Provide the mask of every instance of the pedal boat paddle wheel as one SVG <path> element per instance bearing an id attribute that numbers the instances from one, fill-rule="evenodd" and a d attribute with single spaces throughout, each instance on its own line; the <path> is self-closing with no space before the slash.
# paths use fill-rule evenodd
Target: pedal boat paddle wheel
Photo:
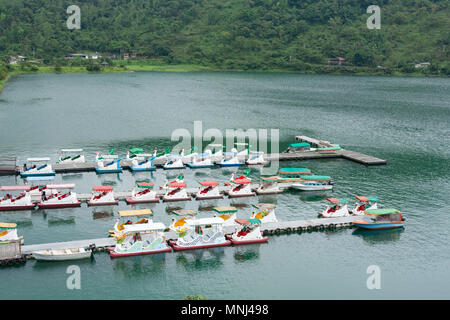
<path id="1" fill-rule="evenodd" d="M 216 217 L 213 218 L 191 219 L 186 219 L 183 228 L 179 228 L 177 233 L 179 238 L 175 241 L 173 240 L 169 240 L 169 245 L 171 245 L 175 251 L 199 249 L 202 248 L 219 247 L 231 245 L 231 241 L 226 240 L 223 230 L 223 219 Z"/>
<path id="2" fill-rule="evenodd" d="M 118 201 L 114 198 L 113 186 L 94 186 L 91 198 L 87 202 L 88 206 L 94 206 L 113 205 L 117 205 Z"/>
<path id="3" fill-rule="evenodd" d="M 163 201 L 167 202 L 174 201 L 184 201 L 191 200 L 191 199 L 188 195 L 186 189 L 186 184 L 183 182 L 173 181 L 169 183 L 168 184 L 168 188 L 166 192 L 163 197 Z"/>
<path id="4" fill-rule="evenodd" d="M 235 222 L 241 226 L 240 230 L 238 230 L 231 235 L 226 235 L 227 239 L 231 241 L 235 245 L 249 244 L 258 243 L 263 243 L 268 241 L 268 237 L 263 235 L 261 231 L 261 220 L 254 218 L 256 219 L 236 219 Z"/>
<path id="5" fill-rule="evenodd" d="M 278 183 L 278 177 L 274 176 L 270 177 L 261 177 L 261 181 L 259 186 L 256 190 L 257 195 L 276 194 L 281 193 L 284 191 L 279 188 Z"/>
<path id="6" fill-rule="evenodd" d="M 349 214 L 348 205 L 347 207 L 348 200 L 344 198 L 336 199 L 338 198 L 326 198 L 325 200 L 329 202 L 329 204 L 323 211 L 318 213 L 319 217 L 328 218 L 341 217 L 345 217 L 351 215 Z"/>
<path id="7" fill-rule="evenodd" d="M 199 188 L 199 190 L 194 196 L 197 200 L 218 199 L 220 199 L 224 197 L 219 191 L 218 182 L 213 180 L 207 180 L 209 181 L 204 181 L 198 182 L 203 186 Z"/>
<path id="8" fill-rule="evenodd" d="M 46 157 L 42 158 L 29 158 L 27 159 L 27 163 L 33 163 L 30 166 L 25 163 L 20 173 L 21 178 L 22 177 L 30 177 L 51 176 L 55 176 L 55 172 L 52 167 L 50 163 L 49 165 L 50 158 Z"/>
<path id="9" fill-rule="evenodd" d="M 252 204 L 252 208 L 253 207 L 259 210 L 258 212 L 252 214 L 250 218 L 251 219 L 258 219 L 263 223 L 278 222 L 275 212 L 276 205 L 275 204 L 267 203 L 260 203 L 256 204 Z"/>
<path id="10" fill-rule="evenodd" d="M 78 198 L 76 192 L 70 191 L 62 194 L 59 190 L 70 189 L 74 189 L 76 184 L 56 184 L 54 185 L 47 185 L 46 188 L 48 190 L 56 190 L 49 196 L 47 196 L 45 191 L 42 192 L 41 199 L 39 203 L 38 202 L 38 207 L 43 209 L 58 208 L 81 207 L 81 202 Z"/>
<path id="11" fill-rule="evenodd" d="M 404 227 L 405 219 L 399 210 L 391 208 L 384 208 L 382 209 L 376 209 L 366 210 L 364 215 L 361 220 L 353 221 L 353 225 L 359 228 L 374 230 L 387 229 L 399 228 Z"/>
<path id="12" fill-rule="evenodd" d="M 130 197 L 126 197 L 125 201 L 126 199 L 127 204 L 148 203 L 152 203 L 159 202 L 159 198 L 157 194 L 153 189 L 155 184 L 151 183 L 143 182 L 138 182 L 134 188 L 133 186 L 132 192 Z"/>
<path id="13" fill-rule="evenodd" d="M 354 207 L 350 210 L 353 215 L 363 215 L 366 210 L 378 209 L 378 204 L 377 206 L 378 199 L 377 197 L 369 196 L 360 196 L 356 195 L 355 198 L 359 201 L 355 203 Z"/>
<path id="14" fill-rule="evenodd" d="M 231 198 L 252 196 L 257 195 L 252 191 L 251 186 L 252 183 L 250 179 L 245 176 L 241 176 L 239 177 L 234 179 L 231 184 L 231 188 L 228 192 L 228 196 Z"/>
<path id="15" fill-rule="evenodd" d="M 5 211 L 24 210 L 33 209 L 36 204 L 32 200 L 30 192 L 30 185 L 25 185 L 23 186 L 4 186 L 0 187 L 0 191 L 1 191 L 3 195 L 0 199 L 0 211 Z M 16 195 L 12 195 L 15 191 Z M 17 196 L 18 190 L 20 192 Z"/>
<path id="16" fill-rule="evenodd" d="M 153 214 L 150 209 L 142 209 L 140 210 L 129 210 L 119 211 L 120 218 L 117 219 L 114 228 L 114 236 L 116 243 L 115 247 L 109 249 L 110 257 L 113 258 L 131 256 L 171 252 L 172 250 L 167 244 L 164 231 L 166 228 L 164 224 L 160 222 L 154 222 L 150 219 L 141 217 Z M 141 218 L 140 220 L 133 223 L 131 219 L 135 218 Z M 128 221 L 120 224 L 120 220 L 125 219 Z"/>

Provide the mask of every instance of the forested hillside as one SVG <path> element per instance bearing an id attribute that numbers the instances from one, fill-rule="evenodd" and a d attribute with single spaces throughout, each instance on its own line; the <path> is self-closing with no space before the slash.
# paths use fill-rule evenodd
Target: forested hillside
<path id="1" fill-rule="evenodd" d="M 425 61 L 448 71 L 449 51 L 450 10 L 449 0 L 219 0 L 0 0 L 0 51 L 3 56 L 20 55 L 43 59 L 48 63 L 69 53 L 85 51 L 114 53 L 133 52 L 171 64 L 188 64 L 209 65 L 230 69 L 269 69 L 274 68 L 300 70 L 327 63 L 329 57 L 343 56 L 349 65 L 375 67 L 379 65 L 390 68 L 411 69 L 415 63 Z M 68 30 L 66 23 L 68 16 L 65 9 L 73 3 L 81 8 L 81 30 Z M 381 7 L 381 30 L 369 30 L 365 24 L 370 14 L 366 13 L 367 6 L 375 4 Z"/>

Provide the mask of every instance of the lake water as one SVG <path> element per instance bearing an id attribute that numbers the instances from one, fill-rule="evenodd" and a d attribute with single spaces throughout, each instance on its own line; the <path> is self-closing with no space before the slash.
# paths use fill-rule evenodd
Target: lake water
<path id="1" fill-rule="evenodd" d="M 294 141 L 294 135 L 305 135 L 332 141 L 348 149 L 363 152 L 387 160 L 387 166 L 368 167 L 342 159 L 282 162 L 281 167 L 306 167 L 315 173 L 333 176 L 336 189 L 328 195 L 353 199 L 355 194 L 378 196 L 381 206 L 399 208 L 407 218 L 405 229 L 380 232 L 363 232 L 352 229 L 272 236 L 267 244 L 220 248 L 162 255 L 133 257 L 111 260 L 106 253 L 95 254 L 93 259 L 75 263 L 81 268 L 81 290 L 68 290 L 66 269 L 74 262 L 46 263 L 29 260 L 25 265 L 0 268 L 1 293 L 0 299 L 20 298 L 33 299 L 180 299 L 187 295 L 203 295 L 210 299 L 328 299 L 450 298 L 448 231 L 450 227 L 448 200 L 450 192 L 450 83 L 449 79 L 427 78 L 343 76 L 250 73 L 134 73 L 128 74 L 70 75 L 27 75 L 12 77 L 0 95 L 0 155 L 17 156 L 19 165 L 28 157 L 50 156 L 56 162 L 60 148 L 84 148 L 89 161 L 94 160 L 96 150 L 105 153 L 111 148 L 121 155 L 134 146 L 150 152 L 176 143 L 169 140 L 174 129 L 185 128 L 193 132 L 193 121 L 201 119 L 204 129 L 279 129 L 281 151 Z M 105 237 L 113 225 L 118 209 L 131 208 L 122 202 L 115 209 L 82 208 L 0 213 L 0 222 L 16 222 L 27 244 Z M 284 220 L 315 218 L 318 211 L 324 207 L 323 195 L 289 191 L 275 197 L 223 200 L 207 203 L 192 201 L 174 205 L 199 210 L 199 215 L 204 217 L 213 215 L 207 206 L 233 204 L 239 207 L 238 217 L 248 217 L 252 211 L 250 204 L 262 201 L 277 203 L 277 218 Z M 153 173 L 97 176 L 93 173 L 57 175 L 54 182 L 75 183 L 77 193 L 88 193 L 94 184 L 113 185 L 116 191 L 129 191 L 136 180 L 149 180 L 160 186 L 166 177 L 166 172 L 158 170 Z M 187 186 L 198 186 L 197 181 L 210 179 L 227 182 L 231 172 L 223 169 L 200 171 L 185 169 Z M 381 290 L 369 290 L 366 285 L 369 265 L 379 265 L 381 272 Z M 165 203 L 148 206 L 154 211 L 153 219 L 168 224 L 173 216 Z M 20 177 L 0 176 L 0 185 L 24 184 Z M 257 180 L 261 171 L 253 168 L 249 176 Z"/>

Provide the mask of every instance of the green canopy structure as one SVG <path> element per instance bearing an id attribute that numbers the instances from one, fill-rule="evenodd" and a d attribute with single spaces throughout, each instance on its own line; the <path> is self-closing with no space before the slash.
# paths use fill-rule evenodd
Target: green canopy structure
<path id="1" fill-rule="evenodd" d="M 366 214 L 376 215 L 380 215 L 393 214 L 399 213 L 399 210 L 392 208 L 384 208 L 380 209 L 370 209 L 365 211 Z"/>
<path id="2" fill-rule="evenodd" d="M 143 149 L 141 148 L 133 148 L 129 150 L 131 153 L 135 154 L 142 153 L 143 151 Z"/>

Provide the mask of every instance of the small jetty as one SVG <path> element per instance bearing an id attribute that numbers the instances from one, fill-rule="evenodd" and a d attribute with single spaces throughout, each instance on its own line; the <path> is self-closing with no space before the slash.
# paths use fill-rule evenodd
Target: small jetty
<path id="1" fill-rule="evenodd" d="M 21 242 L 20 240 L 18 241 L 9 241 L 1 242 L 0 245 L 0 266 L 5 265 L 12 265 L 25 262 L 27 260 L 26 259 L 21 249 Z"/>

